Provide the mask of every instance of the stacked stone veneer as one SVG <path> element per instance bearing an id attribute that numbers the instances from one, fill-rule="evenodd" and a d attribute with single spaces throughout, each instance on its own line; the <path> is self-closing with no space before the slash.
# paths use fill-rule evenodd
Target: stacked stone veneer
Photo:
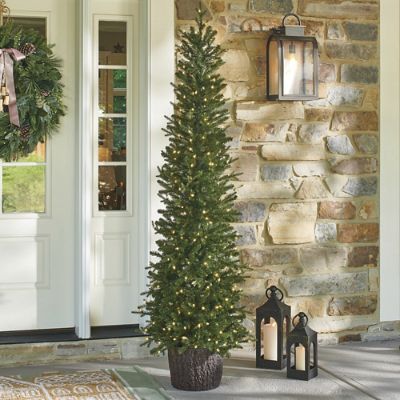
<path id="1" fill-rule="evenodd" d="M 221 71 L 227 82 L 225 95 L 231 118 L 227 132 L 232 139 L 230 144 L 232 152 L 237 158 L 233 168 L 241 174 L 237 183 L 238 199 L 236 206 L 240 213 L 240 222 L 236 225 L 241 237 L 238 243 L 243 261 L 251 267 L 244 288 L 243 302 L 248 310 L 247 326 L 254 331 L 254 309 L 265 301 L 265 289 L 273 283 L 282 289 L 294 313 L 303 310 L 311 316 L 313 328 L 335 340 L 357 339 L 366 328 L 378 320 L 379 256 L 378 184 L 379 170 L 379 1 L 369 0 L 204 0 L 210 23 L 218 32 L 217 40 L 227 50 L 224 56 L 226 64 Z M 320 100 L 305 102 L 273 102 L 265 100 L 266 61 L 265 44 L 268 29 L 280 24 L 283 14 L 297 12 L 306 28 L 306 34 L 317 36 L 320 52 Z M 191 25 L 198 0 L 177 0 L 177 27 L 184 29 Z"/>

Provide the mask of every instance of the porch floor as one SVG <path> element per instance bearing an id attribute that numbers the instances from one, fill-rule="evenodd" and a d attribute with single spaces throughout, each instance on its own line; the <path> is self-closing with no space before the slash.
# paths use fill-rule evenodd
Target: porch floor
<path id="1" fill-rule="evenodd" d="M 308 382 L 290 380 L 286 379 L 285 371 L 267 371 L 254 368 L 254 359 L 230 359 L 225 361 L 223 382 L 219 388 L 210 392 L 186 392 L 178 391 L 171 387 L 169 380 L 168 362 L 166 358 L 156 358 L 101 362 L 91 362 L 68 364 L 56 364 L 40 366 L 31 366 L 12 368 L 0 368 L 0 375 L 32 375 L 47 371 L 66 371 L 126 367 L 134 364 L 142 367 L 159 381 L 176 400 L 206 399 L 215 400 L 254 400 L 263 399 L 296 400 L 331 399 L 362 400 L 367 399 L 400 400 L 399 378 L 400 374 L 400 353 L 399 349 L 400 341 L 392 341 L 363 343 L 324 347 L 320 347 L 320 368 L 318 377 Z"/>

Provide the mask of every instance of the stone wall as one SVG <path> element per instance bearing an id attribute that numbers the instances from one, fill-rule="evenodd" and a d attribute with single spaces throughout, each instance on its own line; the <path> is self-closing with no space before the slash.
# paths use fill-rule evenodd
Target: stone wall
<path id="1" fill-rule="evenodd" d="M 311 325 L 329 342 L 359 339 L 368 326 L 378 321 L 379 257 L 378 181 L 379 171 L 379 1 L 369 0 L 203 0 L 211 24 L 218 32 L 218 42 L 227 50 L 224 56 L 226 63 L 221 72 L 228 83 L 225 94 L 231 117 L 227 133 L 232 137 L 231 148 L 237 159 L 234 169 L 242 173 L 237 184 L 238 196 L 237 208 L 241 216 L 236 230 L 242 235 L 238 243 L 243 261 L 252 268 L 244 288 L 243 300 L 248 310 L 247 326 L 254 331 L 254 309 L 265 301 L 265 288 L 273 283 L 283 290 L 295 313 L 302 309 L 312 317 Z M 265 100 L 265 43 L 268 29 L 279 25 L 284 13 L 297 12 L 306 28 L 306 34 L 317 36 L 320 52 L 320 100 L 306 102 L 271 102 Z M 192 24 L 198 0 L 176 0 L 177 28 L 185 29 Z"/>

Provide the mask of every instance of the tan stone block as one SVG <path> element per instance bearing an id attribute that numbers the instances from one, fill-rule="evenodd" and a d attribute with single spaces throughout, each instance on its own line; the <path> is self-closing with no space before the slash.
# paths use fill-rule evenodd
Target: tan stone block
<path id="1" fill-rule="evenodd" d="M 328 164 L 324 161 L 307 161 L 303 162 L 298 162 L 293 164 L 293 168 L 295 175 L 302 177 L 317 176 L 324 176 L 328 174 L 330 170 Z"/>
<path id="2" fill-rule="evenodd" d="M 237 119 L 239 120 L 256 122 L 257 121 L 279 120 L 294 119 L 304 119 L 304 107 L 301 102 L 271 103 L 242 102 L 237 104 Z"/>
<path id="3" fill-rule="evenodd" d="M 276 199 L 282 199 L 293 198 L 294 190 L 290 184 L 286 182 L 274 181 L 260 183 L 262 182 L 249 183 L 237 186 L 237 194 L 239 199 L 267 199 L 271 198 Z"/>
<path id="4" fill-rule="evenodd" d="M 290 160 L 303 161 L 324 160 L 326 157 L 325 148 L 323 144 L 312 145 L 302 144 L 267 144 L 262 147 L 261 153 L 263 158 L 270 161 L 286 161 Z"/>
<path id="5" fill-rule="evenodd" d="M 228 82 L 223 92 L 223 94 L 224 98 L 228 101 L 235 100 L 243 100 L 248 98 L 250 87 L 246 82 Z"/>
<path id="6" fill-rule="evenodd" d="M 314 229 L 317 217 L 317 203 L 283 203 L 281 204 L 272 204 L 270 208 L 268 220 L 267 222 L 268 232 L 271 237 L 274 244 L 287 244 L 308 243 L 314 241 Z"/>
<path id="7" fill-rule="evenodd" d="M 229 4 L 229 10 L 232 11 L 245 11 L 247 10 L 248 0 L 230 0 L 228 4 Z"/>
<path id="8" fill-rule="evenodd" d="M 330 191 L 334 196 L 339 197 L 350 197 L 350 195 L 345 193 L 341 190 L 345 187 L 348 182 L 348 177 L 340 175 L 331 175 L 325 179 L 325 183 L 326 183 Z"/>
<path id="9" fill-rule="evenodd" d="M 306 124 L 302 124 L 299 131 L 299 142 L 306 144 L 318 144 L 323 142 L 323 138 L 327 135 L 329 128 L 329 123 L 308 123 Z"/>
<path id="10" fill-rule="evenodd" d="M 306 108 L 305 111 L 305 117 L 306 121 L 317 122 L 330 122 L 332 118 L 333 115 L 333 111 L 329 108 L 325 109 L 311 108 Z"/>
<path id="11" fill-rule="evenodd" d="M 270 247 L 262 249 L 244 249 L 240 251 L 241 259 L 243 263 L 248 265 L 252 267 L 257 267 L 257 268 L 274 265 L 278 265 L 293 264 L 297 262 L 297 249 L 293 248 L 285 248 Z"/>
<path id="12" fill-rule="evenodd" d="M 326 201 L 320 203 L 319 208 L 319 212 L 318 216 L 322 219 L 330 219 L 341 220 L 352 219 L 356 217 L 356 208 L 354 204 L 350 202 Z"/>
<path id="13" fill-rule="evenodd" d="M 332 171 L 339 174 L 346 175 L 351 175 L 368 174 L 377 172 L 378 164 L 377 160 L 374 158 L 355 158 L 349 159 L 342 160 L 338 162 L 332 166 Z"/>
<path id="14" fill-rule="evenodd" d="M 365 220 L 378 218 L 378 215 L 377 206 L 376 202 L 372 200 L 368 200 L 368 201 L 363 202 L 360 208 L 359 214 L 360 218 L 361 218 Z"/>
<path id="15" fill-rule="evenodd" d="M 347 249 L 344 247 L 313 246 L 311 247 L 302 247 L 300 250 L 300 262 L 306 273 L 316 274 L 324 272 L 329 272 L 333 269 L 342 268 L 347 265 Z"/>
<path id="16" fill-rule="evenodd" d="M 187 0 L 175 0 L 175 4 L 177 11 L 177 18 L 181 20 L 194 20 L 197 14 L 198 4 L 199 6 L 199 1 Z M 209 10 L 207 6 L 208 1 L 202 0 L 201 1 L 201 3 L 206 7 L 204 7 L 206 11 L 206 19 L 209 20 L 211 16 Z"/>
<path id="17" fill-rule="evenodd" d="M 279 26 L 282 20 L 278 18 L 263 18 L 265 17 L 250 18 L 247 16 L 243 16 L 229 15 L 227 18 L 228 29 L 230 33 L 250 33 L 252 32 L 257 33 L 261 32 L 265 33 L 274 27 Z"/>
<path id="18" fill-rule="evenodd" d="M 370 269 L 369 272 L 369 290 L 372 292 L 378 292 L 380 288 L 379 277 L 379 271 L 376 269 Z"/>
<path id="19" fill-rule="evenodd" d="M 320 178 L 314 177 L 308 177 L 303 180 L 302 185 L 296 194 L 296 198 L 301 199 L 318 199 L 330 197 L 329 191 L 328 191 L 323 183 Z"/>
<path id="20" fill-rule="evenodd" d="M 379 107 L 379 90 L 375 88 L 369 90 L 366 95 L 363 106 L 368 109 L 373 109 L 377 110 Z"/>
<path id="21" fill-rule="evenodd" d="M 246 123 L 243 134 L 242 139 L 243 141 L 254 142 L 265 142 L 269 141 L 278 142 L 284 142 L 286 138 L 288 132 L 290 128 L 290 123 L 278 124 L 266 124 L 256 123 Z"/>
<path id="22" fill-rule="evenodd" d="M 211 7 L 212 12 L 216 13 L 220 13 L 224 11 L 225 11 L 225 1 L 223 0 L 212 0 L 210 4 L 210 9 Z"/>
<path id="23" fill-rule="evenodd" d="M 305 25 L 305 35 L 308 36 L 312 36 L 316 37 L 318 41 L 324 40 L 325 24 L 323 21 L 319 21 L 312 19 L 302 18 L 302 25 Z"/>
<path id="24" fill-rule="evenodd" d="M 360 131 L 364 130 L 369 131 L 378 131 L 378 116 L 376 112 L 351 112 L 339 111 L 334 113 L 332 123 L 331 130 L 336 131 L 341 131 L 345 130 L 350 131 Z"/>
<path id="25" fill-rule="evenodd" d="M 375 223 L 367 223 L 363 224 L 338 224 L 338 241 L 342 243 L 365 242 L 376 242 L 379 238 L 379 224 Z"/>
<path id="26" fill-rule="evenodd" d="M 244 50 L 229 50 L 223 54 L 222 58 L 225 63 L 220 69 L 220 74 L 228 81 L 243 81 L 245 82 L 249 80 L 250 60 L 246 51 Z"/>
<path id="27" fill-rule="evenodd" d="M 346 19 L 357 18 L 355 19 L 362 18 L 371 20 L 375 20 L 379 19 L 379 5 L 374 2 L 362 2 L 347 0 L 335 0 L 327 2 L 326 0 L 299 0 L 298 9 L 298 13 L 301 15 L 309 16 L 313 17 Z"/>
<path id="28" fill-rule="evenodd" d="M 235 173 L 239 173 L 238 180 L 243 181 L 254 181 L 257 179 L 258 171 L 258 155 L 253 153 L 242 153 L 244 152 L 232 156 L 237 159 L 231 164 L 231 170 Z"/>
<path id="29" fill-rule="evenodd" d="M 265 52 L 266 45 L 265 40 L 265 38 L 249 38 L 244 41 L 246 49 L 249 52 L 257 54 L 257 55 L 262 54 Z"/>
<path id="30" fill-rule="evenodd" d="M 319 70 L 319 81 L 322 82 L 335 82 L 336 80 L 336 68 L 334 64 L 324 63 L 320 63 Z M 320 95 L 320 97 L 324 97 L 321 94 Z"/>
<path id="31" fill-rule="evenodd" d="M 327 313 L 330 316 L 357 315 L 363 315 L 372 314 L 376 311 L 377 307 L 377 295 L 373 294 L 375 295 L 361 296 L 341 297 L 333 298 L 329 303 Z"/>
<path id="32" fill-rule="evenodd" d="M 291 312 L 293 316 L 300 312 L 304 312 L 311 318 L 322 317 L 326 315 L 327 300 L 319 298 L 315 299 L 311 298 L 310 299 L 298 298 L 288 298 L 284 300 L 287 304 L 291 306 Z"/>

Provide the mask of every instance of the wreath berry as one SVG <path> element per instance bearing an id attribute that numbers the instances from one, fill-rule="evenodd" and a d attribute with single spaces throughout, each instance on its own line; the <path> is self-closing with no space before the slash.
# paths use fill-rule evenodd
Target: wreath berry
<path id="1" fill-rule="evenodd" d="M 0 158 L 7 161 L 15 160 L 32 152 L 38 143 L 46 141 L 59 127 L 61 117 L 65 114 L 66 108 L 63 102 L 63 85 L 61 81 L 62 76 L 60 71 L 61 61 L 53 54 L 52 49 L 41 35 L 32 29 L 25 29 L 15 26 L 12 22 L 8 22 L 0 28 L 0 61 L 3 65 L 4 72 L 0 76 L 1 83 L 0 100 Z M 12 67 L 13 75 L 10 80 L 10 67 L 7 74 L 6 57 L 13 58 Z M 6 81 L 13 80 L 16 104 L 12 104 L 11 83 Z M 21 57 L 11 57 L 16 54 Z"/>

